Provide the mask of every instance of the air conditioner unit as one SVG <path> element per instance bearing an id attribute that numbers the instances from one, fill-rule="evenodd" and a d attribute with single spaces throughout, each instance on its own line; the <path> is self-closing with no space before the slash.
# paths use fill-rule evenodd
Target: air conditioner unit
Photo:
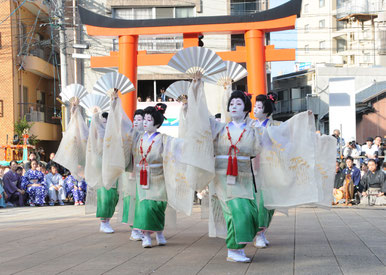
<path id="1" fill-rule="evenodd" d="M 37 112 L 37 121 L 44 121 L 44 112 Z"/>

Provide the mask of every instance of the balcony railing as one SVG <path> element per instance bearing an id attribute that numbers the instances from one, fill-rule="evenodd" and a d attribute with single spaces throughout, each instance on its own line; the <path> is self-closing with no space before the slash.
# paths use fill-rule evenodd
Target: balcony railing
<path id="1" fill-rule="evenodd" d="M 30 49 L 29 52 L 23 52 L 22 55 L 30 55 L 38 57 L 51 64 L 53 64 L 54 57 L 53 59 L 52 54 L 52 53 L 51 49 L 47 48 L 32 48 L 34 49 Z"/>
<path id="2" fill-rule="evenodd" d="M 167 53 L 173 53 L 183 48 L 183 38 L 181 37 L 173 37 L 167 38 L 166 36 L 166 38 L 144 39 L 139 39 L 138 44 L 138 50 L 145 50 L 149 52 L 153 52 L 160 53 L 158 52 Z"/>
<path id="3" fill-rule="evenodd" d="M 367 18 L 363 16 L 367 15 L 370 16 L 376 16 L 382 9 L 382 1 L 380 0 L 371 2 L 366 0 L 348 0 L 350 1 L 345 1 L 341 6 L 337 8 L 337 19 L 341 19 L 351 15 L 362 15 L 362 20 L 368 20 Z"/>
<path id="4" fill-rule="evenodd" d="M 19 103 L 21 112 L 21 117 L 25 116 L 27 121 L 30 122 L 43 122 L 53 124 L 61 124 L 61 120 L 60 117 L 56 118 L 60 112 L 60 107 L 47 106 L 47 105 L 32 103 Z"/>
<path id="5" fill-rule="evenodd" d="M 278 101 L 275 107 L 276 107 L 276 111 L 274 112 L 275 114 L 284 113 L 295 113 L 305 111 L 307 110 L 307 102 L 306 98 L 298 98 L 296 99 L 286 100 L 282 100 Z"/>

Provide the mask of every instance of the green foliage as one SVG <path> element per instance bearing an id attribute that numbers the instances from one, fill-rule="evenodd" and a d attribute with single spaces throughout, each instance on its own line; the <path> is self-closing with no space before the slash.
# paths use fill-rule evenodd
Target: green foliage
<path id="1" fill-rule="evenodd" d="M 15 134 L 17 134 L 19 137 L 19 144 L 23 144 L 23 134 L 26 129 L 28 133 L 29 131 L 33 125 L 33 123 L 29 123 L 26 119 L 25 115 L 24 117 L 19 120 L 14 124 Z M 30 145 L 36 145 L 41 141 L 39 140 L 38 140 L 36 135 L 30 135 L 28 141 Z"/>

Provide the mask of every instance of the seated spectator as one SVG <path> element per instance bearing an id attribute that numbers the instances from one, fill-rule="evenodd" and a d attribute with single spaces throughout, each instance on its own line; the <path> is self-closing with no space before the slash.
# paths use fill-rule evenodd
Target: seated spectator
<path id="1" fill-rule="evenodd" d="M 39 162 L 39 164 L 37 170 L 41 172 L 45 175 L 49 174 L 48 173 L 47 168 L 46 170 L 46 165 L 43 164 L 45 163 Z"/>
<path id="2" fill-rule="evenodd" d="M 344 182 L 345 176 L 342 172 L 339 161 L 336 161 L 336 169 L 335 174 L 334 187 L 333 191 L 334 201 L 332 204 L 334 205 L 338 204 L 340 200 L 342 200 L 344 196 L 343 189 Z"/>
<path id="3" fill-rule="evenodd" d="M 29 161 L 28 161 L 23 164 L 23 169 L 24 167 L 25 171 L 27 171 L 31 169 L 31 164 L 32 160 L 37 160 L 37 157 L 35 152 L 30 152 L 28 159 L 29 157 Z"/>
<path id="4" fill-rule="evenodd" d="M 363 188 L 361 204 L 377 205 L 381 205 L 386 204 L 385 194 L 386 190 L 385 175 L 381 170 L 377 170 L 377 162 L 373 159 L 368 160 L 368 166 L 369 170 L 366 174 L 361 180 L 361 184 Z"/>
<path id="5" fill-rule="evenodd" d="M 50 155 L 50 159 L 46 166 L 47 171 L 51 171 L 51 167 L 52 165 L 56 165 L 57 169 L 58 169 L 58 173 L 61 175 L 63 175 L 64 171 L 65 170 L 63 166 L 60 165 L 54 161 L 53 160 L 56 154 L 55 153 L 51 153 Z"/>
<path id="6" fill-rule="evenodd" d="M 159 96 L 157 99 L 157 102 L 162 102 L 162 100 Z"/>
<path id="7" fill-rule="evenodd" d="M 37 160 L 33 159 L 31 162 L 31 169 L 26 172 L 22 179 L 22 189 L 26 190 L 26 191 L 29 196 L 29 202 L 30 206 L 36 206 L 36 205 L 40 206 L 44 205 L 45 201 L 46 191 L 46 186 L 45 179 L 43 173 L 37 170 L 38 164 Z"/>
<path id="8" fill-rule="evenodd" d="M 7 194 L 5 193 L 2 185 L 0 183 L 0 208 L 4 208 L 6 207 L 6 203 L 5 202 L 7 198 Z"/>
<path id="9" fill-rule="evenodd" d="M 87 187 L 86 183 L 83 179 L 81 182 L 76 181 L 73 187 L 72 192 L 74 200 L 76 206 L 79 205 L 84 205 L 85 193 L 86 195 Z"/>
<path id="10" fill-rule="evenodd" d="M 349 156 L 353 158 L 353 161 L 355 165 L 358 169 L 360 168 L 360 164 L 361 148 L 360 146 L 356 144 L 355 139 L 352 138 L 348 144 L 343 148 L 343 157 L 346 158 Z"/>
<path id="11" fill-rule="evenodd" d="M 151 100 L 152 102 L 151 97 L 148 96 L 148 98 L 147 96 L 145 101 L 147 102 L 151 102 Z"/>
<path id="12" fill-rule="evenodd" d="M 142 102 L 142 98 L 141 97 L 137 97 L 137 102 Z"/>
<path id="13" fill-rule="evenodd" d="M 366 162 L 370 159 L 376 159 L 377 157 L 378 149 L 376 145 L 374 144 L 373 143 L 373 139 L 372 137 L 368 137 L 366 141 L 366 144 L 362 146 L 362 155 L 366 157 L 365 162 Z"/>
<path id="14" fill-rule="evenodd" d="M 22 189 L 21 184 L 21 175 L 17 173 L 18 169 L 22 171 L 22 167 L 18 166 L 17 162 L 13 160 L 10 164 L 11 169 L 4 175 L 3 179 L 4 185 L 4 189 L 8 197 L 7 201 L 14 205 L 20 206 L 24 206 L 25 190 Z"/>
<path id="15" fill-rule="evenodd" d="M 385 151 L 384 144 L 382 142 L 382 137 L 380 136 L 376 136 L 374 140 L 374 145 L 378 148 L 377 155 L 378 168 L 382 167 L 383 161 L 384 163 Z"/>
<path id="16" fill-rule="evenodd" d="M 361 178 L 367 173 L 368 169 L 368 167 L 366 163 L 362 163 L 361 168 Z"/>
<path id="17" fill-rule="evenodd" d="M 50 201 L 49 200 L 49 205 L 52 206 L 58 201 L 60 206 L 64 205 L 63 199 L 64 201 L 66 197 L 65 191 L 64 184 L 62 177 L 58 172 L 58 169 L 56 165 L 51 165 L 51 173 L 50 173 L 45 176 L 45 180 L 48 188 L 48 192 Z"/>

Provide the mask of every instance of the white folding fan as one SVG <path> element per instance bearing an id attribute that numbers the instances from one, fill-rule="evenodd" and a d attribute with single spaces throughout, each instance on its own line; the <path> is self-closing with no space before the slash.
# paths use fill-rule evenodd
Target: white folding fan
<path id="1" fill-rule="evenodd" d="M 227 69 L 222 59 L 213 51 L 209 49 L 201 47 L 190 47 L 179 51 L 175 54 L 169 62 L 168 65 L 173 68 L 179 71 L 187 74 L 192 78 L 198 73 L 207 76 L 218 73 Z"/>
<path id="2" fill-rule="evenodd" d="M 173 98 L 175 100 L 181 102 L 186 102 L 187 98 L 188 90 L 190 83 L 189 81 L 176 81 L 167 88 L 165 92 L 166 95 Z"/>
<path id="3" fill-rule="evenodd" d="M 244 67 L 237 63 L 232 61 L 224 61 L 226 68 L 227 69 L 219 73 L 208 76 L 207 75 L 203 76 L 203 81 L 207 82 L 221 86 L 225 86 L 230 85 L 234 82 L 235 82 L 247 76 L 248 72 L 247 71 Z"/>
<path id="4" fill-rule="evenodd" d="M 100 78 L 98 80 L 94 86 L 93 91 L 100 94 L 105 95 L 112 89 L 117 89 L 121 92 L 122 96 L 124 94 L 135 90 L 134 84 L 125 76 L 124 75 L 117 72 L 112 72 L 104 75 Z"/>
<path id="5" fill-rule="evenodd" d="M 109 110 L 110 104 L 110 99 L 106 95 L 94 94 L 87 94 L 86 96 L 82 98 L 80 104 L 86 111 L 87 116 L 91 117 L 94 114 L 98 112 L 106 112 Z"/>
<path id="6" fill-rule="evenodd" d="M 64 102 L 72 102 L 76 99 L 79 101 L 85 96 L 88 94 L 87 91 L 82 85 L 78 84 L 70 84 L 64 88 L 60 94 L 61 97 Z"/>

